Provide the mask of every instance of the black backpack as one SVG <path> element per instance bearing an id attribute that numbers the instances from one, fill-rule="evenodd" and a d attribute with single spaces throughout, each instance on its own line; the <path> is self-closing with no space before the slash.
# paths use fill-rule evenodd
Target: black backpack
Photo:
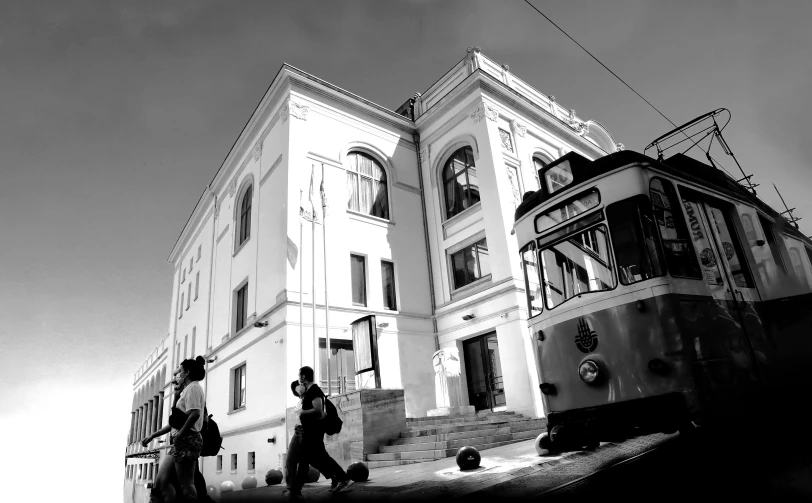
<path id="1" fill-rule="evenodd" d="M 324 419 L 324 430 L 327 435 L 334 435 L 340 433 L 343 423 L 343 421 L 339 418 L 337 410 L 332 402 L 324 396 L 324 405 L 326 413 L 326 417 Z"/>
<path id="2" fill-rule="evenodd" d="M 222 438 L 217 423 L 212 419 L 212 415 L 208 415 L 204 406 L 204 414 L 206 414 L 202 430 L 203 446 L 201 450 L 201 456 L 206 457 L 217 455 L 222 448 Z"/>

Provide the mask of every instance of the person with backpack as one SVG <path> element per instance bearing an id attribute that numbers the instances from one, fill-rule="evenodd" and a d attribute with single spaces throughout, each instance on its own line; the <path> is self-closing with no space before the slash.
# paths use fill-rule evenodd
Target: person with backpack
<path id="1" fill-rule="evenodd" d="M 314 467 L 324 474 L 331 474 L 334 480 L 330 492 L 340 492 L 351 485 L 352 481 L 341 467 L 326 451 L 324 444 L 324 435 L 327 431 L 336 432 L 336 425 L 340 430 L 340 421 L 337 417 L 334 407 L 326 405 L 327 399 L 318 385 L 313 382 L 314 372 L 311 367 L 306 366 L 299 369 L 299 381 L 305 388 L 300 416 L 303 435 L 299 457 L 299 470 L 290 489 L 290 499 L 299 500 L 303 499 L 301 492 L 303 486 L 307 479 L 308 470 L 301 468 L 309 465 Z M 331 407 L 331 415 L 327 411 L 327 407 Z"/>
<path id="2" fill-rule="evenodd" d="M 171 445 L 158 470 L 157 483 L 165 503 L 174 503 L 176 499 L 176 491 L 172 483 L 172 473 L 174 470 L 185 501 L 199 501 L 194 482 L 197 461 L 200 456 L 203 445 L 202 429 L 204 420 L 204 393 L 199 383 L 205 376 L 205 360 L 201 355 L 194 359 L 183 360 L 173 374 L 173 382 L 182 389 L 169 417 L 169 424 L 148 436 L 141 442 L 145 447 L 150 441 L 171 431 Z"/>

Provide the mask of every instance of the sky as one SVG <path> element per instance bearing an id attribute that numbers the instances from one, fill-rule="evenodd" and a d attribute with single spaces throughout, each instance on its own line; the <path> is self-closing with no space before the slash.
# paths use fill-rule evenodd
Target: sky
<path id="1" fill-rule="evenodd" d="M 284 61 L 392 110 L 434 83 L 474 46 L 499 63 L 509 64 L 512 73 L 585 118 L 600 121 L 625 148 L 638 151 L 673 126 L 521 0 L 285 1 L 4 1 L 0 5 L 0 378 L 0 432 L 15 432 L 5 452 L 22 451 L 21 459 L 3 455 L 1 473 L 14 472 L 39 458 L 29 442 L 52 428 L 57 439 L 49 448 L 72 453 L 62 459 L 99 472 L 97 490 L 82 494 L 86 501 L 119 501 L 134 373 L 168 331 L 173 270 L 166 260 L 191 211 Z M 812 114 L 811 1 L 530 1 L 677 124 L 723 106 L 733 113 L 724 136 L 765 202 L 779 209 L 774 182 L 801 220 L 801 230 L 812 235 L 812 154 L 806 120 Z M 46 489 L 73 490 L 77 474 L 59 470 Z M 39 480 L 36 472 L 21 470 L 17 491 Z M 735 174 L 736 165 L 718 150 L 713 155 Z"/>

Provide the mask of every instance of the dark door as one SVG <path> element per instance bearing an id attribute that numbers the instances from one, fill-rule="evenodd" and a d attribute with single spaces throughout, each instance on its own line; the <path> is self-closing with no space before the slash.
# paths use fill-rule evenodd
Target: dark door
<path id="1" fill-rule="evenodd" d="M 492 410 L 506 405 L 502 372 L 497 336 L 495 332 L 463 342 L 469 399 L 469 403 L 474 406 L 477 411 L 487 409 Z"/>

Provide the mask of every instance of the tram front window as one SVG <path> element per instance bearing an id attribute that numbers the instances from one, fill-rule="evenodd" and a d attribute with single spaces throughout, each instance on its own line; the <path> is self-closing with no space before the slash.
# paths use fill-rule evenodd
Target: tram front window
<path id="1" fill-rule="evenodd" d="M 525 279 L 525 286 L 528 304 L 528 317 L 532 317 L 542 312 L 542 294 L 541 290 L 539 269 L 535 243 L 531 242 L 521 250 L 521 254 Z"/>
<path id="2" fill-rule="evenodd" d="M 582 232 L 572 235 L 566 239 L 542 250 L 541 258 L 544 281 L 544 296 L 548 308 L 552 308 L 575 296 L 585 293 L 614 289 L 616 282 L 608 243 L 606 225 L 598 225 Z"/>

